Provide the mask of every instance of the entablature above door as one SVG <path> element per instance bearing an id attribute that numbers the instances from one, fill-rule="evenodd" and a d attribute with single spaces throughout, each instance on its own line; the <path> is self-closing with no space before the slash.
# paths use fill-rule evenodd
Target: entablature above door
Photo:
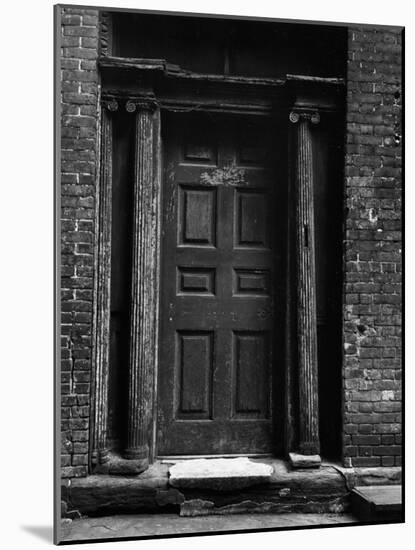
<path id="1" fill-rule="evenodd" d="M 99 63 L 102 80 L 102 95 L 104 99 L 138 101 L 143 97 L 153 99 L 161 109 L 183 112 L 195 110 L 217 112 L 230 112 L 260 115 L 268 115 L 274 112 L 285 111 L 295 105 L 304 107 L 311 106 L 320 110 L 330 112 L 342 110 L 345 87 L 344 78 L 312 76 L 289 74 L 282 78 L 267 78 L 227 75 L 203 74 L 181 69 L 178 65 L 174 65 L 163 59 L 129 58 L 109 56 L 101 56 Z"/>

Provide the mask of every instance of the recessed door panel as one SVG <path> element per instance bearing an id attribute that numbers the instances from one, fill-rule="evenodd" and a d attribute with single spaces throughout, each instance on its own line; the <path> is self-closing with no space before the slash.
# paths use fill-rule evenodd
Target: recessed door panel
<path id="1" fill-rule="evenodd" d="M 236 191 L 236 219 L 236 246 L 241 247 L 268 247 L 268 226 L 267 228 L 269 200 L 266 192 L 253 191 L 244 189 Z"/>
<path id="2" fill-rule="evenodd" d="M 242 331 L 238 331 L 233 334 L 234 340 L 233 358 L 234 368 L 234 375 L 233 379 L 234 389 L 234 417 L 247 418 L 251 417 L 256 418 L 268 418 L 271 392 L 269 382 L 269 365 L 270 361 L 268 344 L 269 332 Z"/>
<path id="3" fill-rule="evenodd" d="M 176 336 L 176 351 L 177 355 L 175 361 L 178 370 L 177 374 L 178 404 L 176 418 L 189 418 L 199 419 L 203 418 L 207 419 L 211 417 L 211 404 L 212 400 L 211 391 L 211 379 L 213 368 L 213 336 L 212 332 L 191 331 L 179 331 Z"/>
<path id="4" fill-rule="evenodd" d="M 180 214 L 178 227 L 179 235 L 179 245 L 215 246 L 216 234 L 216 189 L 205 189 L 187 185 L 188 186 L 180 186 L 179 195 L 179 201 Z"/>

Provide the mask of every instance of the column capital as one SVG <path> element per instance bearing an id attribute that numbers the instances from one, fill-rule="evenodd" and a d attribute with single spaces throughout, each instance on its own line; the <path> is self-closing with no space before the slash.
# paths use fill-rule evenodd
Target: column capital
<path id="1" fill-rule="evenodd" d="M 128 113 L 132 113 L 138 110 L 143 111 L 148 111 L 153 112 L 158 108 L 158 103 L 155 98 L 149 97 L 140 97 L 138 98 L 132 98 L 128 100 L 125 104 L 125 108 Z"/>
<path id="2" fill-rule="evenodd" d="M 289 119 L 293 124 L 297 123 L 300 119 L 305 120 L 312 121 L 310 122 L 317 125 L 320 121 L 320 115 L 318 109 L 305 109 L 296 107 L 289 113 Z"/>
<path id="3" fill-rule="evenodd" d="M 107 98 L 102 100 L 102 104 L 103 108 L 107 109 L 108 111 L 113 112 L 117 111 L 119 107 L 118 101 L 114 98 L 108 99 Z"/>

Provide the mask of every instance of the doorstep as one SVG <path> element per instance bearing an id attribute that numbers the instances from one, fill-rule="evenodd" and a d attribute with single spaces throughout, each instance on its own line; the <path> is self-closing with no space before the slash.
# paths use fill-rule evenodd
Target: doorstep
<path id="1" fill-rule="evenodd" d="M 190 469 L 197 460 L 166 462 L 165 460 L 154 463 L 144 473 L 129 476 L 95 475 L 65 481 L 62 487 L 62 515 L 67 517 L 92 516 L 127 513 L 145 513 L 174 512 L 184 516 L 223 515 L 238 513 L 342 513 L 348 510 L 350 505 L 350 490 L 345 475 L 334 465 L 323 462 L 319 469 L 292 469 L 286 461 L 274 458 L 256 458 L 242 464 L 240 459 L 221 459 L 226 461 L 239 460 L 238 468 L 230 468 L 226 477 L 224 470 L 212 468 L 204 473 L 187 475 L 182 464 L 187 464 Z"/>

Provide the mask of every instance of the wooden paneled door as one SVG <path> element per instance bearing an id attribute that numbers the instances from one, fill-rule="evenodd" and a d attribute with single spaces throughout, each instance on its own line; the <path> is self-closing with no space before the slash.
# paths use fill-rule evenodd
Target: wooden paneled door
<path id="1" fill-rule="evenodd" d="M 281 267 L 283 200 L 285 181 L 279 168 L 282 157 L 274 124 L 264 117 L 225 115 L 170 115 L 165 118 L 163 139 L 164 157 L 161 301 L 157 444 L 159 456 L 188 455 L 260 454 L 273 452 L 282 440 L 275 428 L 279 405 L 276 399 L 279 374 L 283 369 L 277 334 L 281 329 Z"/>

